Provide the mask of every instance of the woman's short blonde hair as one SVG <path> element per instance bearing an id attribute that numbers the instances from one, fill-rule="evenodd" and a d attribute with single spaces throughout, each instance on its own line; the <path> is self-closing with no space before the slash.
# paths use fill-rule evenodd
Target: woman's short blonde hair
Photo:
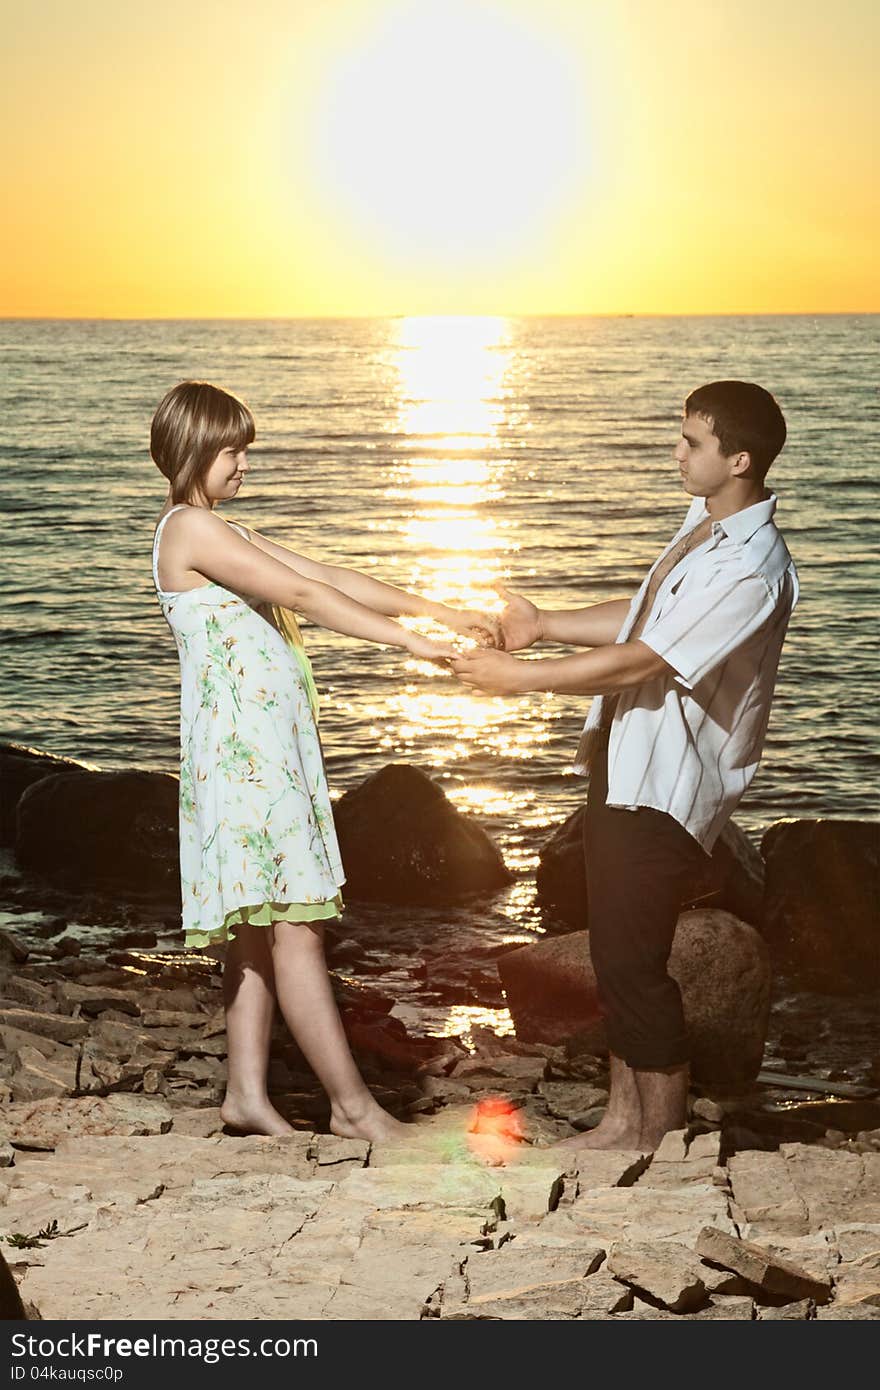
<path id="1" fill-rule="evenodd" d="M 155 413 L 151 424 L 150 455 L 170 484 L 172 501 L 176 504 L 191 501 L 200 491 L 205 475 L 218 454 L 225 448 L 241 449 L 253 442 L 255 435 L 254 419 L 248 407 L 235 396 L 207 382 L 185 381 L 168 391 Z"/>

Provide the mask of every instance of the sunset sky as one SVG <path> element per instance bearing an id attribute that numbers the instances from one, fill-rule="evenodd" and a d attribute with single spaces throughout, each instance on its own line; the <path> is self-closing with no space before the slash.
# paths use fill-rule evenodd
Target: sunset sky
<path id="1" fill-rule="evenodd" d="M 877 0 L 447 0 L 78 0 L 6 1 L 2 122 L 7 144 L 0 308 L 2 316 L 235 317 L 389 314 L 861 312 L 880 310 L 876 68 L 880 23 Z"/>

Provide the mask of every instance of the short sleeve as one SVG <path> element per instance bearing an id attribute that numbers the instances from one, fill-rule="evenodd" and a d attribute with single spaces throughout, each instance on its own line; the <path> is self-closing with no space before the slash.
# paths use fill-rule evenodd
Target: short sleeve
<path id="1" fill-rule="evenodd" d="M 695 574 L 694 583 L 639 639 L 673 668 L 680 682 L 689 689 L 695 686 L 715 668 L 752 637 L 776 612 L 777 600 L 762 577 L 726 567 L 704 579 Z"/>

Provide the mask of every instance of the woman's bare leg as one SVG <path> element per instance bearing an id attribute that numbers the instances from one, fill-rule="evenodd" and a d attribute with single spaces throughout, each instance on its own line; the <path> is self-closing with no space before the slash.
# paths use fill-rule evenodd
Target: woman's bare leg
<path id="1" fill-rule="evenodd" d="M 226 1095 L 221 1108 L 221 1117 L 226 1125 L 257 1134 L 278 1135 L 293 1133 L 293 1129 L 271 1104 L 266 1085 L 272 1024 L 275 1005 L 271 946 L 268 927 L 242 925 L 228 944 L 223 979 L 227 1034 L 228 1074 Z"/>
<path id="2" fill-rule="evenodd" d="M 291 1033 L 328 1095 L 331 1105 L 330 1129 L 334 1134 L 377 1141 L 396 1137 L 406 1131 L 406 1127 L 386 1112 L 371 1095 L 353 1059 L 334 998 L 325 960 L 322 924 L 276 922 L 271 929 L 275 987 L 279 1004 Z"/>

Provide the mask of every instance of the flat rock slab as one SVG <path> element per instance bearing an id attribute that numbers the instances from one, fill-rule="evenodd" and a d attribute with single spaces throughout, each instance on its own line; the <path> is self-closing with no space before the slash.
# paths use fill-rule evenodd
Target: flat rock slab
<path id="1" fill-rule="evenodd" d="M 880 1224 L 854 1223 L 835 1227 L 832 1233 L 841 1261 L 845 1263 L 858 1262 L 866 1267 L 880 1268 Z"/>
<path id="2" fill-rule="evenodd" d="M 345 1200 L 364 1203 L 375 1211 L 390 1208 L 405 1209 L 415 1207 L 476 1205 L 488 1209 L 501 1198 L 501 1183 L 498 1173 L 467 1165 L 408 1164 L 379 1168 L 368 1168 L 349 1173 L 340 1185 L 340 1194 Z"/>
<path id="3" fill-rule="evenodd" d="M 7 1026 L 64 1044 L 71 1043 L 86 1036 L 89 1030 L 88 1020 L 77 1018 L 55 1012 L 23 1008 L 0 1008 L 0 1026 Z"/>
<path id="4" fill-rule="evenodd" d="M 821 1282 L 826 1282 L 839 1266 L 840 1258 L 839 1249 L 831 1231 L 821 1231 L 802 1236 L 757 1235 L 752 1242 L 772 1256 L 801 1270 Z"/>
<path id="5" fill-rule="evenodd" d="M 84 1014 L 95 1015 L 111 1009 L 130 1015 L 138 1015 L 139 1009 L 129 990 L 107 986 L 90 986 L 64 981 L 57 986 L 58 999 L 71 1010 L 78 1007 Z"/>
<path id="6" fill-rule="evenodd" d="M 273 1282 L 273 1262 L 316 1210 L 326 1192 L 325 1185 L 314 1183 L 311 1197 L 292 1201 L 289 1193 L 278 1208 L 267 1213 L 252 1205 L 226 1206 L 220 1214 L 212 1207 L 209 1220 L 203 1198 L 183 1193 L 179 1199 L 164 1199 L 123 1215 L 108 1208 L 105 1226 L 98 1222 L 73 1239 L 54 1241 L 40 1251 L 41 1265 L 30 1264 L 20 1282 L 23 1298 L 34 1303 L 44 1319 L 98 1319 L 142 1317 L 152 1308 L 155 1316 L 176 1318 L 199 1315 L 203 1317 L 245 1317 L 241 1302 L 233 1308 L 234 1295 L 245 1294 L 249 1305 L 275 1317 L 301 1317 L 316 1304 L 308 1297 L 297 1297 L 288 1266 L 283 1267 L 284 1281 Z M 266 1286 L 272 1287 L 272 1298 L 266 1300 Z"/>
<path id="7" fill-rule="evenodd" d="M 605 1317 L 632 1304 L 631 1292 L 605 1273 L 596 1274 L 604 1259 L 604 1249 L 584 1245 L 575 1249 L 529 1246 L 519 1249 L 515 1242 L 494 1251 L 471 1256 L 450 1275 L 442 1289 L 441 1316 L 446 1319 L 511 1319 L 515 1320 L 570 1319 L 582 1317 Z"/>
<path id="8" fill-rule="evenodd" d="M 96 1135 L 139 1135 L 164 1134 L 171 1128 L 172 1118 L 168 1105 L 161 1099 L 123 1093 L 109 1096 L 13 1103 L 4 1108 L 2 1123 L 6 1139 L 24 1148 L 46 1150 L 53 1149 L 62 1141 L 73 1136 Z"/>
<path id="9" fill-rule="evenodd" d="M 880 1308 L 880 1270 L 851 1265 L 838 1268 L 834 1277 L 834 1299 L 840 1305 L 868 1304 Z"/>
<path id="10" fill-rule="evenodd" d="M 625 1242 L 613 1244 L 609 1252 L 607 1266 L 609 1272 L 622 1281 L 657 1300 L 672 1312 L 681 1313 L 696 1311 L 707 1302 L 707 1290 L 692 1252 L 675 1241 L 653 1243 Z"/>
<path id="11" fill-rule="evenodd" d="M 65 1164 L 71 1172 L 86 1174 L 102 1164 L 129 1172 L 150 1172 L 158 1175 L 167 1189 L 186 1188 L 196 1178 L 215 1178 L 257 1174 L 282 1174 L 302 1179 L 317 1175 L 314 1157 L 318 1137 L 308 1131 L 277 1137 L 248 1136 L 244 1137 L 220 1136 L 201 1138 L 173 1132 L 164 1136 L 124 1137 L 88 1137 L 68 1139 L 58 1144 L 54 1164 Z"/>
<path id="12" fill-rule="evenodd" d="M 805 1298 L 812 1298 L 818 1303 L 828 1302 L 832 1292 L 831 1278 L 820 1279 L 810 1275 L 807 1271 L 776 1256 L 756 1244 L 740 1240 L 712 1227 L 707 1227 L 700 1234 L 696 1244 L 697 1251 L 705 1259 L 735 1272 L 763 1294 L 795 1301 Z"/>
<path id="13" fill-rule="evenodd" d="M 755 1309 L 751 1298 L 737 1296 L 712 1298 L 706 1306 L 698 1311 L 684 1314 L 677 1314 L 636 1299 L 632 1310 L 618 1315 L 623 1320 L 753 1320 Z"/>
<path id="14" fill-rule="evenodd" d="M 560 1148 L 554 1151 L 560 1156 L 572 1154 L 567 1171 L 577 1173 L 577 1192 L 590 1191 L 606 1187 L 629 1187 L 649 1168 L 650 1156 L 636 1151 L 596 1150 Z"/>
<path id="15" fill-rule="evenodd" d="M 345 1199 L 367 1203 L 375 1209 L 475 1205 L 504 1212 L 519 1219 L 538 1219 L 552 1209 L 562 1188 L 562 1175 L 553 1167 L 485 1169 L 473 1164 L 401 1164 L 350 1172 L 339 1187 Z"/>
<path id="16" fill-rule="evenodd" d="M 561 1119 L 572 1119 L 583 1115 L 593 1109 L 607 1105 L 609 1094 L 607 1090 L 590 1084 L 571 1082 L 543 1081 L 538 1086 L 538 1092 L 543 1098 L 551 1115 Z"/>
<path id="17" fill-rule="evenodd" d="M 745 1223 L 744 1234 L 750 1238 L 757 1234 L 802 1235 L 841 1223 L 857 1221 L 880 1223 L 880 1154 L 860 1154 L 798 1144 L 783 1144 L 778 1153 L 748 1151 L 732 1155 L 728 1165 L 734 1199 Z"/>
<path id="18" fill-rule="evenodd" d="M 486 1089 L 508 1089 L 501 1083 L 508 1082 L 518 1089 L 532 1090 L 542 1082 L 547 1070 L 547 1060 L 540 1056 L 526 1056 L 515 1054 L 503 1054 L 491 1057 L 468 1057 L 457 1063 L 451 1072 L 454 1078 L 469 1083 L 478 1082 Z"/>
<path id="19" fill-rule="evenodd" d="M 757 1308 L 757 1320 L 808 1320 L 813 1307 L 811 1300 L 805 1299 L 797 1302 L 785 1304 L 778 1307 L 769 1306 Z"/>
<path id="20" fill-rule="evenodd" d="M 880 1319 L 880 1307 L 864 1304 L 857 1304 L 843 1305 L 835 1302 L 816 1309 L 816 1320 L 875 1320 Z"/>
<path id="21" fill-rule="evenodd" d="M 603 1241 L 625 1240 L 633 1241 L 673 1240 L 692 1248 L 701 1230 L 708 1224 L 735 1235 L 735 1227 L 728 1213 L 728 1204 L 720 1188 L 695 1184 L 676 1190 L 642 1188 L 638 1184 L 633 1187 L 614 1187 L 582 1191 L 571 1205 L 564 1205 L 543 1220 L 542 1227 L 556 1232 L 588 1233 Z"/>

